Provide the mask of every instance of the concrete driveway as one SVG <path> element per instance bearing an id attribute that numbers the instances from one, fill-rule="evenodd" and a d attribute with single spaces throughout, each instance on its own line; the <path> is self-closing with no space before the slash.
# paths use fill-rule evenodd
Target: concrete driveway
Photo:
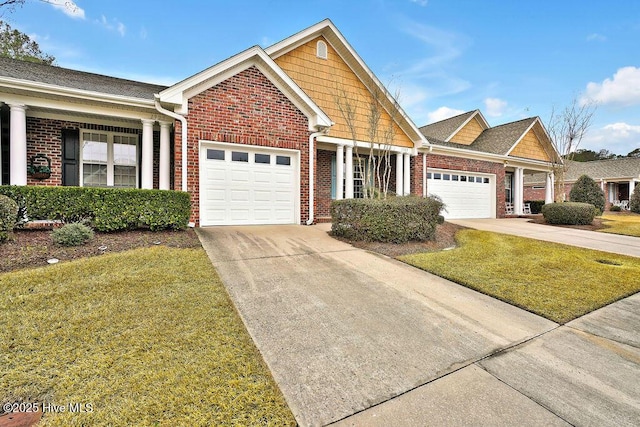
<path id="1" fill-rule="evenodd" d="M 449 222 L 470 228 L 507 234 L 581 247 L 632 256 L 640 257 L 640 238 L 636 237 L 561 227 L 532 223 L 526 218 L 505 218 L 503 219 L 481 219 L 459 220 L 449 220 Z"/>
<path id="2" fill-rule="evenodd" d="M 383 256 L 360 250 L 328 237 L 325 226 L 206 227 L 198 230 L 202 242 L 249 330 L 300 425 L 523 425 L 564 425 L 570 424 L 632 425 L 640 419 L 640 352 L 637 335 L 640 328 L 640 298 L 627 299 L 629 307 L 600 316 L 614 319 L 607 326 L 597 319 L 562 327 L 550 321 Z M 615 318 L 625 312 L 628 330 L 621 331 Z"/>

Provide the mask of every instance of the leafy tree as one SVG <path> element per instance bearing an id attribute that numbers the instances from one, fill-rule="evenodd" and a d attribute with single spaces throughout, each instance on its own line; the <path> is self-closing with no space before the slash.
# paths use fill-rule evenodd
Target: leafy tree
<path id="1" fill-rule="evenodd" d="M 627 154 L 627 157 L 632 158 L 640 158 L 640 148 L 636 148 Z"/>
<path id="2" fill-rule="evenodd" d="M 597 183 L 593 179 L 586 175 L 582 175 L 573 186 L 570 192 L 570 201 L 575 202 L 588 203 L 594 206 L 599 210 L 600 214 L 604 211 L 605 205 L 605 196 L 603 191 Z"/>
<path id="3" fill-rule="evenodd" d="M 631 196 L 630 199 L 630 210 L 633 212 L 640 214 L 640 184 L 636 184 L 634 191 Z"/>
<path id="4" fill-rule="evenodd" d="M 32 62 L 42 63 L 50 65 L 55 62 L 55 57 L 42 52 L 38 44 L 27 35 L 13 28 L 4 21 L 0 21 L 0 56 L 7 57 Z"/>
<path id="5" fill-rule="evenodd" d="M 573 154 L 572 160 L 580 162 L 586 162 L 598 160 L 598 153 L 594 151 L 586 149 L 577 149 Z"/>

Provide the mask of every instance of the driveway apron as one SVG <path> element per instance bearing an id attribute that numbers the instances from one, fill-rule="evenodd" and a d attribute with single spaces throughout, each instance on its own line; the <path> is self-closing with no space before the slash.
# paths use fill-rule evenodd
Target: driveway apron
<path id="1" fill-rule="evenodd" d="M 470 228 L 481 230 L 513 235 L 574 246 L 631 256 L 640 257 L 640 238 L 637 237 L 563 227 L 532 223 L 526 218 L 505 218 L 503 219 L 486 219 L 450 220 L 449 222 Z"/>
<path id="2" fill-rule="evenodd" d="M 321 226 L 248 226 L 200 228 L 198 232 L 204 247 L 226 286 L 248 330 L 265 360 L 300 425 L 324 425 L 341 420 L 407 393 L 451 373 L 486 379 L 476 366 L 466 367 L 492 354 L 557 328 L 557 324 L 494 299 L 386 257 L 361 250 L 331 238 Z M 549 413 L 540 406 L 525 401 L 526 413 L 531 413 L 531 406 L 542 414 L 539 420 L 543 420 Z"/>

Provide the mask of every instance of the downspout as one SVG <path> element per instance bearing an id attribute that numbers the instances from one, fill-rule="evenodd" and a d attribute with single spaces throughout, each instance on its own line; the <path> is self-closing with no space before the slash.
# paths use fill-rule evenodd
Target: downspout
<path id="1" fill-rule="evenodd" d="M 182 146 L 181 150 L 182 160 L 182 170 L 181 191 L 188 191 L 187 186 L 187 164 L 188 166 L 187 157 L 187 119 L 183 116 L 174 112 L 168 110 L 162 107 L 160 101 L 160 97 L 158 94 L 154 94 L 155 104 L 156 109 L 161 113 L 168 116 L 180 121 L 181 123 L 181 136 Z"/>
<path id="2" fill-rule="evenodd" d="M 314 221 L 314 178 L 315 180 L 314 171 L 314 151 L 315 153 L 314 143 L 315 137 L 326 134 L 328 128 L 321 128 L 321 130 L 316 132 L 311 133 L 309 137 L 309 218 L 306 223 L 306 225 L 312 225 Z"/>

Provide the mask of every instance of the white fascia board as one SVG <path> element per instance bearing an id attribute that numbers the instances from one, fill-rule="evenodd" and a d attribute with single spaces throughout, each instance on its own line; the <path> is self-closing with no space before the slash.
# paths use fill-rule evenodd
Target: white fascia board
<path id="1" fill-rule="evenodd" d="M 506 155 L 510 155 L 511 153 L 524 137 L 533 127 L 537 121 L 537 117 L 531 124 L 520 136 L 507 152 Z"/>
<path id="2" fill-rule="evenodd" d="M 319 142 L 335 145 L 340 145 L 347 146 L 370 149 L 371 147 L 371 143 L 367 141 L 356 140 L 333 137 L 325 135 L 321 135 L 315 139 Z M 392 145 L 389 146 L 384 144 L 373 143 L 374 150 L 388 150 L 395 153 L 410 153 L 415 156 L 417 153 L 417 149 L 410 147 L 404 147 Z"/>
<path id="3" fill-rule="evenodd" d="M 65 111 L 83 114 L 99 115 L 109 117 L 130 119 L 134 120 L 145 119 L 156 119 L 158 115 L 157 111 L 154 109 L 145 108 L 148 112 L 142 111 L 129 110 L 121 108 L 115 108 L 112 106 L 105 106 L 86 104 L 62 100 L 53 100 L 22 95 L 10 94 L 0 94 L 2 102 L 8 104 L 19 104 L 26 105 L 28 111 L 29 107 Z"/>
<path id="4" fill-rule="evenodd" d="M 0 87 L 34 92 L 38 94 L 60 96 L 82 100 L 91 101 L 103 102 L 133 107 L 146 108 L 154 108 L 154 103 L 153 99 L 148 100 L 139 98 L 108 94 L 92 91 L 62 87 L 54 85 L 6 77 L 0 77 Z"/>
<path id="5" fill-rule="evenodd" d="M 266 54 L 275 59 L 305 43 L 319 36 L 323 36 L 365 85 L 368 86 L 365 77 L 371 80 L 386 97 L 388 103 L 382 103 L 383 107 L 392 118 L 396 115 L 389 113 L 388 109 L 396 107 L 401 116 L 395 118 L 396 123 L 409 137 L 414 144 L 415 149 L 426 146 L 430 144 L 399 104 L 396 105 L 396 101 L 385 87 L 351 46 L 337 28 L 328 18 L 318 23 L 265 49 Z M 336 48 L 333 38 L 337 39 L 341 48 Z M 340 54 L 341 49 L 347 52 L 349 57 Z"/>
<path id="6" fill-rule="evenodd" d="M 436 145 L 432 145 L 432 150 L 421 150 L 426 152 L 440 155 L 458 157 L 504 164 L 509 166 L 520 167 L 537 170 L 544 171 L 550 170 L 552 163 L 538 160 L 522 159 L 504 155 L 480 152 L 452 147 L 445 147 Z"/>
<path id="7" fill-rule="evenodd" d="M 523 133 L 508 151 L 505 155 L 510 155 L 515 148 L 522 140 L 531 129 L 533 129 L 537 122 L 539 123 L 544 132 L 547 139 L 549 141 L 549 145 L 553 151 L 556 156 L 556 160 L 559 160 L 562 165 L 563 163 L 562 157 L 557 153 L 557 151 L 551 142 L 550 138 L 539 117 L 536 117 L 532 123 Z M 552 155 L 549 157 L 553 157 Z"/>
<path id="8" fill-rule="evenodd" d="M 316 130 L 332 126 L 333 122 L 271 58 L 260 47 L 255 46 L 181 82 L 159 93 L 161 102 L 179 105 L 181 114 L 188 114 L 188 100 L 194 96 L 251 67 L 255 66 L 301 111 L 309 118 L 309 130 Z"/>

